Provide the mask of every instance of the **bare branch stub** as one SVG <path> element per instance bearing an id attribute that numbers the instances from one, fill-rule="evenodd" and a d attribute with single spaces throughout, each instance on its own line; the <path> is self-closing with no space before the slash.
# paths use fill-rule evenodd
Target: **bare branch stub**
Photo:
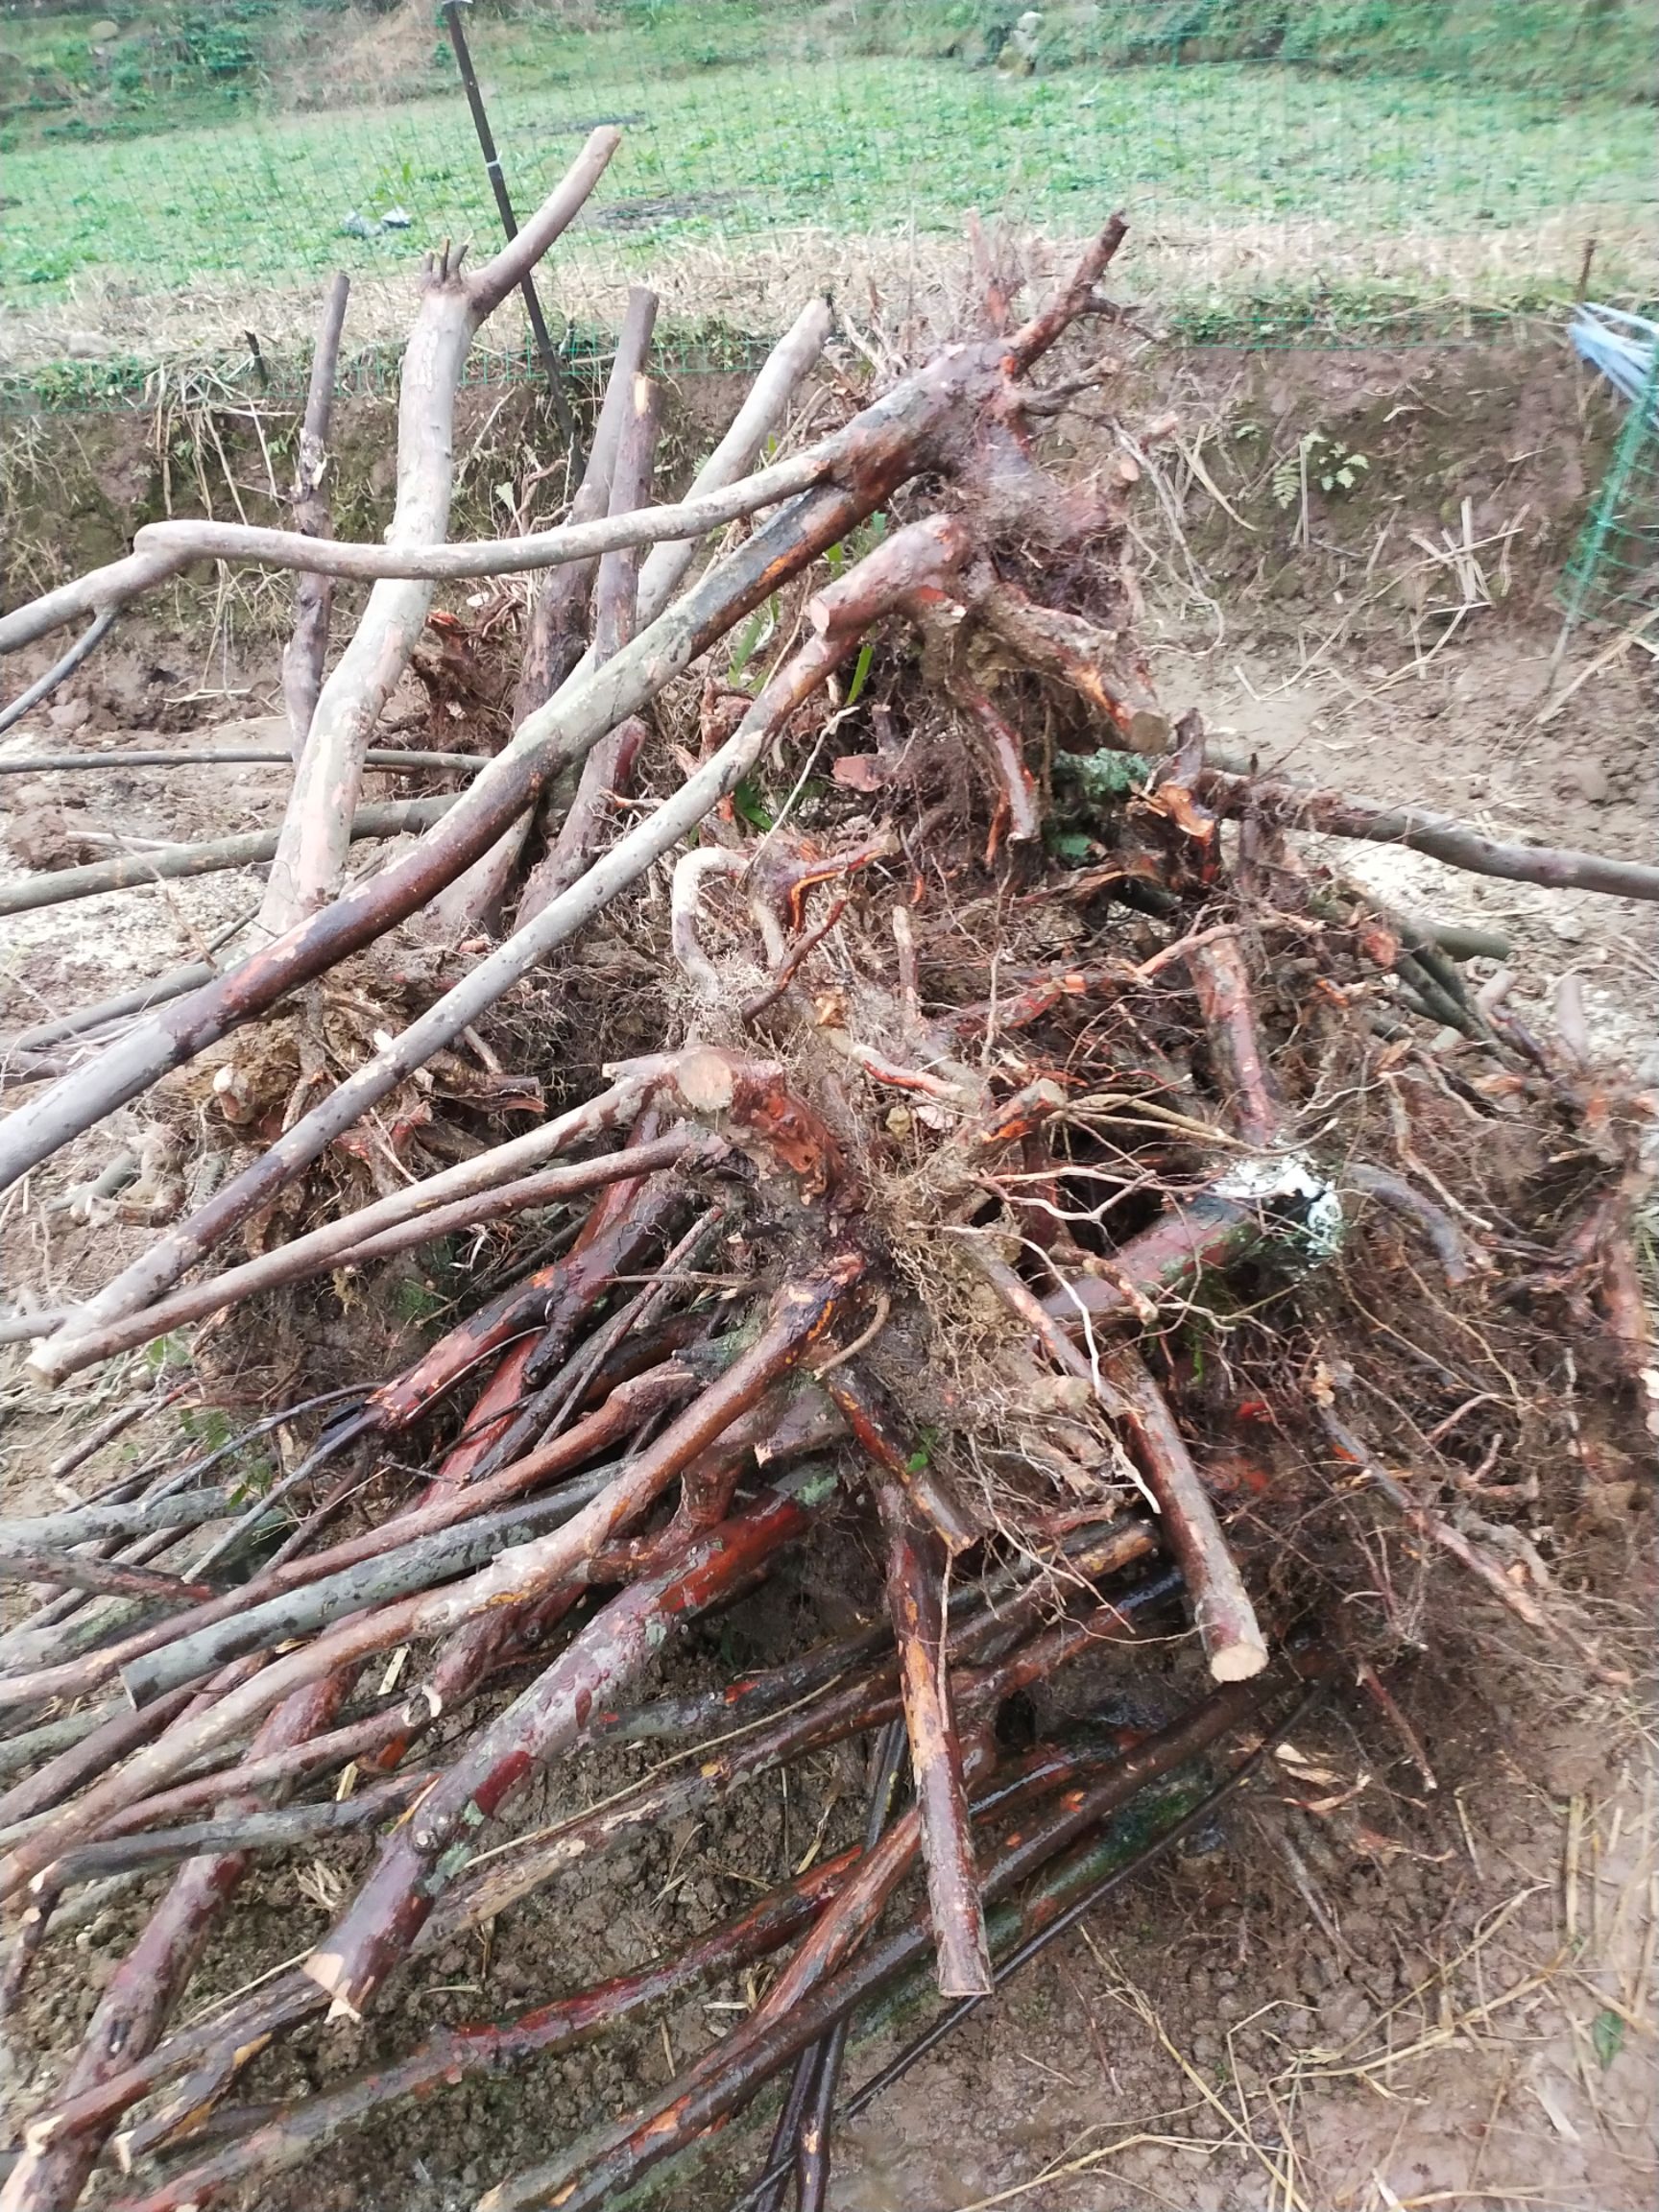
<path id="1" fill-rule="evenodd" d="M 305 411 L 301 427 L 290 503 L 295 529 L 315 539 L 332 535 L 331 505 L 326 485 L 329 428 L 349 282 L 344 272 L 335 275 L 325 300 L 313 356 Z M 296 589 L 294 630 L 282 657 L 282 684 L 294 759 L 301 759 L 322 686 L 333 597 L 332 581 L 312 571 L 302 572 Z"/>
<path id="2" fill-rule="evenodd" d="M 585 659 L 586 612 L 597 566 L 592 561 L 556 566 L 543 577 L 532 595 L 511 715 L 515 729 L 545 706 Z M 644 372 L 659 302 L 648 287 L 631 286 L 614 356 L 581 479 L 570 506 L 567 524 L 582 525 L 610 512 L 620 445 L 637 378 Z M 527 808 L 487 854 L 440 894 L 433 910 L 445 927 L 461 930 L 493 918 L 513 879 L 535 815 Z M 631 508 L 645 504 L 637 463 L 630 467 Z"/>
<path id="3" fill-rule="evenodd" d="M 610 809 L 630 794 L 636 766 L 647 733 L 643 721 L 631 714 L 588 753 L 573 799 L 541 864 L 529 877 L 518 903 L 518 922 L 524 925 L 581 876 L 594 852 Z M 618 446 L 609 511 L 619 516 L 648 505 L 661 418 L 658 393 L 636 373 L 619 402 Z M 594 588 L 591 661 L 600 665 L 613 658 L 638 627 L 638 555 L 635 549 L 608 553 L 598 564 Z"/>
<path id="4" fill-rule="evenodd" d="M 949 1481 L 929 1464 L 928 1450 L 913 1433 L 907 1433 L 886 1393 L 854 1364 L 841 1364 L 823 1378 L 831 1399 L 846 1419 L 854 1439 L 882 1473 L 904 1492 L 913 1509 L 952 1554 L 969 1550 L 985 1535 L 985 1524 L 972 1517 Z"/>
<path id="5" fill-rule="evenodd" d="M 991 1987 L 991 1970 L 962 1761 L 946 1664 L 942 1542 L 925 1527 L 898 1479 L 883 1471 L 876 1479 L 877 1498 L 888 1547 L 887 1594 L 900 1656 L 903 1704 L 923 1839 L 941 1995 L 955 1997 L 985 1993 Z"/>
<path id="6" fill-rule="evenodd" d="M 1159 1506 L 1170 1551 L 1181 1567 L 1212 1674 L 1221 1682 L 1244 1680 L 1264 1671 L 1269 1654 L 1252 1605 L 1212 1503 L 1161 1391 L 1138 1354 L 1126 1346 L 1114 1348 L 1101 1362 L 1112 1385 L 1121 1396 L 1123 1417 Z"/>
<path id="7" fill-rule="evenodd" d="M 1255 1018 L 1248 974 L 1236 932 L 1227 932 L 1197 945 L 1186 955 L 1225 1096 L 1231 1105 L 1233 1123 L 1243 1140 L 1262 1148 L 1269 1147 L 1283 1133 L 1285 1118 L 1282 1102 L 1277 1097 Z"/>

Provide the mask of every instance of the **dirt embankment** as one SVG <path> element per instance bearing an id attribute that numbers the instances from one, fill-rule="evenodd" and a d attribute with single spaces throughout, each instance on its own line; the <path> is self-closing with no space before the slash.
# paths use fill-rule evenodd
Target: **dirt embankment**
<path id="1" fill-rule="evenodd" d="M 1479 818 L 1500 834 L 1539 836 L 1635 858 L 1651 855 L 1656 790 L 1650 730 L 1658 663 L 1636 643 L 1540 720 L 1559 624 L 1558 581 L 1612 447 L 1615 404 L 1555 332 L 1498 345 L 1281 354 L 1154 350 L 1127 374 L 1134 414 L 1146 423 L 1172 413 L 1175 432 L 1147 448 L 1158 478 L 1137 509 L 1156 676 L 1172 706 L 1199 705 L 1215 734 L 1305 780 Z M 139 524 L 173 512 L 280 520 L 298 418 L 286 404 L 249 414 L 175 397 L 150 415 L 41 419 L 0 441 L 7 520 L 2 588 L 8 604 L 125 549 Z M 191 578 L 123 630 L 36 728 L 91 742 L 208 729 L 279 708 L 275 663 L 292 598 L 288 578 Z M 1659 1028 L 1659 974 L 1648 918 L 1615 902 L 1462 878 L 1411 854 L 1351 847 L 1350 871 L 1388 901 L 1509 930 L 1551 978 L 1578 968 L 1598 1035 L 1639 1063 Z M 499 531 L 510 519 L 501 494 L 548 445 L 535 395 L 472 389 L 460 396 L 457 534 Z M 267 819 L 281 802 L 280 775 L 243 769 L 211 781 L 134 774 L 108 792 L 145 835 L 204 835 Z M 333 467 L 334 521 L 340 535 L 373 540 L 391 513 L 393 400 L 383 394 L 341 399 Z M 733 402 L 735 379 L 709 375 L 679 384 L 663 476 L 676 485 Z M 1097 459 L 1094 425 L 1072 415 L 1054 433 L 1074 463 Z M 434 740 L 467 748 L 496 741 L 449 714 Z M 1571 645 L 1558 692 L 1606 638 L 1589 632 Z M 556 513 L 563 481 L 551 477 L 531 501 L 537 516 Z M 0 799 L 93 798 L 60 781 L 47 793 L 0 792 Z M 480 620 L 479 593 L 446 595 L 463 621 Z M 20 659 L 19 678 L 47 663 L 45 646 Z M 424 696 L 412 688 L 398 709 L 418 713 Z"/>

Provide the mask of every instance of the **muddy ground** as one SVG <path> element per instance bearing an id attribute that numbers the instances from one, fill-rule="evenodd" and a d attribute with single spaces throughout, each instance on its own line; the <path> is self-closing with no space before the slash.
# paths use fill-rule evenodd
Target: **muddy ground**
<path id="1" fill-rule="evenodd" d="M 1168 2205 L 1191 2212 L 1539 2206 L 1619 2212 L 1654 2199 L 1656 1777 L 1643 1695 L 1602 1692 L 1443 1582 L 1426 1616 L 1423 1653 L 1392 1682 L 1422 1753 L 1347 1687 L 1195 1846 L 1098 1911 L 879 2103 L 846 2139 L 831 2200 L 845 2212 L 957 2212 L 1012 2201 L 1045 2212 Z M 1494 830 L 1650 858 L 1659 816 L 1655 659 L 1634 643 L 1539 720 L 1559 618 L 1551 590 L 1607 449 L 1605 402 L 1552 336 L 1504 348 L 1272 360 L 1201 354 L 1137 372 L 1142 421 L 1166 398 L 1180 414 L 1139 516 L 1154 673 L 1166 700 L 1304 780 L 1444 807 Z M 310 2029 L 252 2073 L 255 2099 L 318 2083 L 432 2025 L 514 2010 L 673 1946 L 861 1826 L 862 1768 L 853 1751 L 830 1754 L 634 1851 L 628 1910 L 615 1912 L 617 1864 L 541 1898 L 401 1980 L 380 2027 Z M 613 2046 L 447 2092 L 362 2131 L 250 2203 L 444 2212 L 666 2075 L 754 1999 L 753 1985 L 711 1988 Z M 1659 935 L 1636 905 L 1466 878 L 1394 850 L 1341 847 L 1342 869 L 1402 909 L 1496 927 L 1512 938 L 1513 1006 L 1548 1030 L 1561 977 L 1577 974 L 1597 1052 L 1630 1077 L 1659 1082 Z M 207 594 L 122 637 L 4 750 L 138 746 L 154 733 L 276 731 L 275 603 Z M 0 924 L 0 1022 L 8 1033 L 199 952 L 258 898 L 252 872 L 124 894 Z M 7 780 L 9 874 L 142 838 L 213 834 L 275 819 L 285 783 L 279 768 L 111 769 L 96 778 Z M 149 1229 L 55 1203 L 147 1128 L 138 1107 L 6 1213 L 3 1302 L 73 1295 Z M 835 1632 L 879 1600 L 874 1568 L 828 1538 L 780 1585 L 699 1632 L 670 1665 L 678 1684 Z M 251 1881 L 180 2017 L 306 1947 L 367 1842 Z M 149 1882 L 73 1935 L 75 1971 L 38 1974 L 4 2043 L 8 2109 L 32 2103 L 159 1886 Z M 1652 1575 L 1651 1514 L 1643 1500 L 1551 1532 L 1553 1572 L 1645 1675 Z M 37 1494 L 47 1460 L 144 1374 L 137 1359 L 45 1402 L 8 1355 L 2 1497 L 11 1511 Z M 432 1296 L 392 1304 L 314 1351 L 318 1385 L 407 1357 L 441 1308 Z M 98 512 L 117 533 L 155 502 L 160 456 L 140 439 L 113 457 L 59 461 L 65 512 L 101 473 Z M 1167 1681 L 1106 1657 L 1061 1679 L 1065 1706 L 1144 1725 L 1182 1674 L 1172 1651 Z M 644 1750 L 585 1753 L 512 1810 L 509 1835 L 599 1798 L 652 1762 Z M 716 2212 L 765 2137 L 756 2121 L 662 2186 L 662 2201 Z M 397 702 L 416 742 L 488 747 L 490 712 L 428 713 L 415 685 Z M 1302 440 L 1365 456 L 1353 490 L 1302 494 Z M 12 582 L 60 559 L 44 511 L 12 506 Z M 228 1403 L 260 1400 L 290 1360 L 221 1376 Z M 351 471 L 372 534 L 377 463 L 370 416 Z M 1557 696 L 1613 634 L 1572 641 Z M 1072 419 L 1061 430 L 1086 465 L 1106 432 Z M 495 458 L 479 399 L 477 474 Z M 190 1159 L 160 1166 L 188 1186 Z"/>

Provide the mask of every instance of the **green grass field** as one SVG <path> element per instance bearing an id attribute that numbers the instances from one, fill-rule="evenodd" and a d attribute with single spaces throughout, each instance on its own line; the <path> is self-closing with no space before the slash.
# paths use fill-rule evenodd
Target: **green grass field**
<path id="1" fill-rule="evenodd" d="M 1012 41 L 1045 71 L 1249 60 L 1347 75 L 1372 73 L 1453 83 L 1466 94 L 1489 87 L 1541 91 L 1555 99 L 1649 102 L 1659 97 L 1659 0 L 1047 0 L 1025 26 L 1023 0 L 470 0 L 473 43 L 486 50 L 496 79 L 540 84 L 580 67 L 605 69 L 645 45 L 656 75 L 768 60 L 814 65 L 827 55 L 898 55 L 989 67 Z M 429 0 L 0 0 L 0 149 L 56 137 L 89 139 L 216 122 L 259 100 L 289 108 L 341 107 L 448 89 L 455 76 L 445 32 Z"/>
<path id="2" fill-rule="evenodd" d="M 626 142 L 565 263 L 575 271 L 585 252 L 642 271 L 666 250 L 700 244 L 740 257 L 818 231 L 866 239 L 958 232 L 966 208 L 1007 212 L 1072 236 L 1124 204 L 1142 235 L 1247 237 L 1263 287 L 1316 293 L 1398 266 L 1406 290 L 1530 298 L 1572 278 L 1584 234 L 1601 233 L 1603 281 L 1640 281 L 1617 267 L 1619 226 L 1634 233 L 1655 204 L 1649 115 L 1639 107 L 1599 103 L 1569 112 L 1541 93 L 1397 77 L 1343 78 L 1263 63 L 1066 70 L 1024 78 L 923 58 L 845 56 L 791 64 L 770 58 L 671 76 L 652 69 L 648 42 L 609 37 L 563 44 L 564 66 L 552 81 L 528 84 L 522 56 L 504 57 L 491 97 L 503 155 L 520 209 L 549 185 L 594 120 L 622 120 Z M 6 154 L 0 219 L 0 302 L 23 318 L 52 307 L 96 273 L 119 272 L 141 350 L 145 301 L 235 281 L 271 293 L 342 265 L 360 278 L 401 274 L 420 246 L 449 234 L 493 241 L 496 224 L 460 92 L 399 106 L 287 116 L 247 110 L 226 124 L 81 143 L 41 143 Z M 353 208 L 372 221 L 399 206 L 412 227 L 364 240 L 341 234 Z M 1214 270 L 1194 260 L 1194 297 L 1214 288 Z"/>

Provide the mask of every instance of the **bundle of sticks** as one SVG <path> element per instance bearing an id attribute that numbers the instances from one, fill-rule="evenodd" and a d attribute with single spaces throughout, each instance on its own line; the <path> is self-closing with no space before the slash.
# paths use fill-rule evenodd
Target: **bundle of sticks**
<path id="1" fill-rule="evenodd" d="M 581 207 L 618 143 L 604 129 L 514 244 L 470 278 L 447 251 L 431 263 L 404 367 L 396 518 L 383 545 L 195 522 L 146 528 L 130 557 L 0 619 L 0 650 L 90 615 L 75 662 L 123 608 L 194 560 L 279 563 L 303 578 L 286 677 L 297 760 L 254 951 L 144 1013 L 0 1121 L 0 1174 L 13 1182 L 204 1053 L 233 1074 L 261 1020 L 416 917 L 493 950 L 79 1307 L 30 1320 L 35 1373 L 53 1382 L 212 1318 L 220 1332 L 424 1245 L 537 1224 L 541 1253 L 396 1374 L 262 1416 L 309 1446 L 252 1498 L 225 1479 L 249 1438 L 146 1464 L 56 1512 L 0 1523 L 0 1575 L 38 1600 L 0 1641 L 0 1876 L 13 2011 L 88 1903 L 162 1879 L 150 1920 L 103 1986 L 77 2053 L 23 2128 L 0 2207 L 72 2205 L 105 2157 L 137 2177 L 126 2212 L 204 2205 L 285 2171 L 397 2099 L 585 2043 L 697 1984 L 765 1965 L 764 1993 L 652 2098 L 489 2191 L 490 2207 L 606 2204 L 787 2078 L 766 2169 L 745 2202 L 823 2204 L 849 2032 L 931 1979 L 953 2019 L 1239 1781 L 1323 1683 L 1381 1680 L 1370 1659 L 1416 1635 L 1378 1551 L 1446 1563 L 1492 1612 L 1582 1671 L 1619 1674 L 1545 1571 L 1518 1579 L 1503 1541 L 1570 1450 L 1581 1487 L 1632 1462 L 1655 1390 L 1653 1344 L 1628 1236 L 1641 1188 L 1634 1110 L 1469 982 L 1433 929 L 1395 925 L 1286 833 L 1398 840 L 1464 867 L 1653 898 L 1659 870 L 1486 840 L 1468 826 L 1255 777 L 1162 708 L 1135 645 L 1124 517 L 1134 465 L 1064 485 L 1041 465 L 1037 426 L 1115 373 L 1077 346 L 1125 227 L 1115 218 L 1026 321 L 975 232 L 981 326 L 789 458 L 753 469 L 830 335 L 816 302 L 781 343 L 685 499 L 651 505 L 660 397 L 646 372 L 655 301 L 636 291 L 566 522 L 501 542 L 445 544 L 452 400 L 470 336 Z M 274 2106 L 244 2088 L 262 2053 L 322 2018 L 358 2020 L 455 1935 L 526 1908 L 571 1870 L 825 1747 L 866 1740 L 864 1834 L 640 1971 L 420 2041 L 394 2061 Z M 532 1127 L 208 1271 L 333 1149 L 607 913 L 652 934 L 663 1032 Z M 378 873 L 345 880 L 369 744 L 445 579 L 534 573 L 510 742 Z M 177 2003 L 252 1866 L 355 1834 L 373 1848 L 307 1952 L 200 2021 L 172 2025 Z M 709 1692 L 664 1693 L 661 1670 L 689 1629 L 781 1574 L 819 1573 L 830 1534 L 874 1565 L 866 1618 Z M 1115 1647 L 1187 1685 L 1163 1726 L 1007 1741 L 1007 1713 Z M 704 1745 L 586 1813 L 515 1832 L 527 1786 L 586 1748 L 623 1741 Z M 783 645 L 752 696 L 709 660 L 759 609 Z M 329 578 L 374 582 L 349 646 L 324 681 Z M 1566 1351 L 1605 1384 L 1594 1421 L 1555 1401 Z M 699 730 L 701 757 L 661 742 L 676 702 Z M 1400 1412 L 1390 1336 L 1408 1341 L 1411 1412 Z M 876 735 L 812 781 L 842 726 Z M 1033 373 L 1065 341 L 1077 366 L 1045 386 Z"/>

